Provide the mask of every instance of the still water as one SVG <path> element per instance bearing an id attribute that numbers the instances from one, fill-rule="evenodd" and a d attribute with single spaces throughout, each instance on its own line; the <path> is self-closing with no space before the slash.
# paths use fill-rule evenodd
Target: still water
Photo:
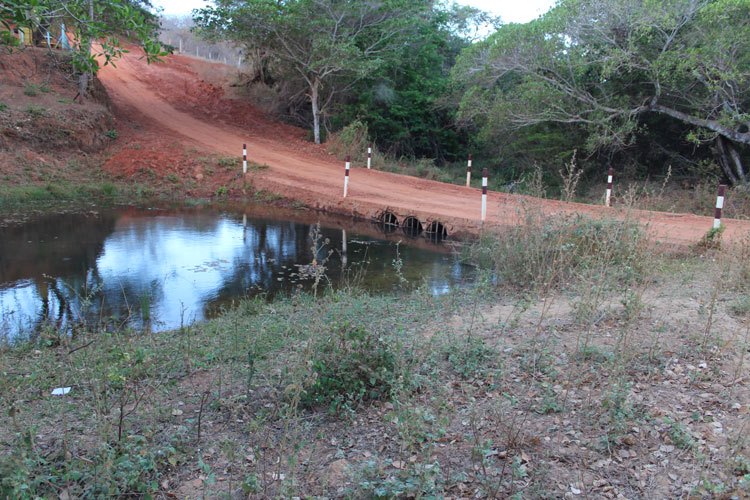
<path id="1" fill-rule="evenodd" d="M 410 238 L 398 231 L 384 235 L 372 224 L 329 218 L 313 213 L 286 212 L 266 207 L 244 206 L 221 211 L 204 207 L 172 210 L 124 207 L 69 214 L 44 215 L 0 228 L 0 336 L 13 337 L 32 334 L 46 323 L 65 330 L 83 320 L 158 330 L 172 329 L 211 317 L 238 298 L 311 290 L 315 269 L 324 271 L 320 288 L 356 283 L 375 293 L 424 284 L 436 295 L 473 280 L 473 269 L 458 263 L 448 243 L 434 243 L 422 238 Z M 324 263 L 326 268 L 313 268 L 313 231 L 319 221 L 320 227 L 316 264 Z"/>

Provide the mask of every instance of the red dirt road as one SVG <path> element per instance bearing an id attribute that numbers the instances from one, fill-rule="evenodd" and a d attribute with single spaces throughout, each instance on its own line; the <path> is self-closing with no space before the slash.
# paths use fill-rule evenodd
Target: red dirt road
<path id="1" fill-rule="evenodd" d="M 142 128 L 142 133 L 157 140 L 174 139 L 189 147 L 229 156 L 240 157 L 243 143 L 247 143 L 249 161 L 270 165 L 270 169 L 248 174 L 247 183 L 303 202 L 308 206 L 336 213 L 371 218 L 387 208 L 400 216 L 415 215 L 423 221 L 439 220 L 445 223 L 449 233 L 478 233 L 480 226 L 480 190 L 367 169 L 360 166 L 352 167 L 348 197 L 343 199 L 344 164 L 325 153 L 325 148 L 306 142 L 304 130 L 267 120 L 262 113 L 245 103 L 224 97 L 222 89 L 202 81 L 192 67 L 203 64 L 210 70 L 211 63 L 200 63 L 181 56 L 168 56 L 163 64 L 147 65 L 134 51 L 118 61 L 117 68 L 105 67 L 99 74 L 112 99 L 118 116 Z M 487 226 L 501 226 L 520 223 L 522 207 L 539 210 L 546 215 L 578 213 L 596 216 L 626 216 L 625 211 L 592 205 L 569 203 L 491 192 L 488 198 Z M 694 244 L 712 227 L 713 218 L 684 214 L 635 211 L 630 213 L 642 221 L 659 241 L 678 246 Z M 726 220 L 725 240 L 737 240 L 750 232 L 750 221 Z"/>

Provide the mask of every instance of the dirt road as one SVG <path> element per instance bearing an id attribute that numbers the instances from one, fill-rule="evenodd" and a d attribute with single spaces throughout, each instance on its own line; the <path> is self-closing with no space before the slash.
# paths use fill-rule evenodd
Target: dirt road
<path id="1" fill-rule="evenodd" d="M 343 199 L 344 164 L 325 153 L 324 149 L 305 140 L 305 131 L 276 123 L 264 117 L 263 113 L 242 102 L 226 98 L 221 88 L 202 81 L 194 69 L 199 63 L 181 56 L 168 56 L 164 64 L 147 65 L 134 50 L 117 63 L 117 68 L 104 67 L 99 76 L 112 98 L 118 115 L 142 128 L 143 133 L 159 139 L 169 136 L 189 147 L 235 157 L 240 155 L 243 143 L 247 144 L 249 161 L 269 165 L 270 169 L 248 174 L 248 179 L 255 187 L 269 190 L 319 209 L 370 218 L 387 209 L 400 216 L 415 215 L 423 221 L 439 220 L 444 223 L 450 233 L 477 233 L 480 227 L 480 190 L 367 169 L 356 165 L 352 167 L 348 197 Z M 523 209 L 541 210 L 546 216 L 561 213 L 626 216 L 625 211 L 599 206 L 562 202 L 490 192 L 486 225 L 499 226 L 520 223 Z M 648 226 L 656 238 L 665 243 L 681 246 L 696 243 L 712 226 L 713 218 L 692 215 L 637 211 L 631 213 Z M 750 221 L 726 220 L 725 239 L 735 240 L 750 232 Z"/>

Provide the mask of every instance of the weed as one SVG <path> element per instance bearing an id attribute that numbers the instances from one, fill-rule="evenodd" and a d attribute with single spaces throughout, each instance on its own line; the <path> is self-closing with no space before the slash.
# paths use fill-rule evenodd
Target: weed
<path id="1" fill-rule="evenodd" d="M 467 340 L 456 345 L 447 346 L 446 353 L 446 358 L 451 364 L 456 373 L 465 378 L 472 378 L 478 376 L 491 367 L 497 369 L 499 361 L 495 350 L 486 345 L 483 339 L 474 337 L 467 337 Z"/>
<path id="2" fill-rule="evenodd" d="M 735 316 L 741 318 L 745 318 L 750 316 L 750 297 L 743 296 L 736 299 L 732 302 L 729 307 L 729 311 Z"/>
<path id="3" fill-rule="evenodd" d="M 118 131 L 115 129 L 110 129 L 104 133 L 104 136 L 108 138 L 113 140 L 117 139 L 118 135 Z"/>
<path id="4" fill-rule="evenodd" d="M 602 408 L 606 410 L 607 414 L 609 427 L 608 431 L 607 442 L 611 443 L 613 439 L 621 436 L 624 432 L 629 422 L 633 417 L 633 412 L 632 405 L 628 402 L 628 398 L 632 384 L 621 379 L 613 380 L 609 389 L 604 395 L 602 401 Z"/>
<path id="5" fill-rule="evenodd" d="M 239 160 L 235 157 L 220 157 L 216 160 L 216 164 L 220 167 L 227 169 L 235 168 L 239 163 L 241 166 L 241 159 Z"/>
<path id="6" fill-rule="evenodd" d="M 9 107 L 9 106 L 3 102 L 0 101 L 0 112 L 3 112 L 10 108 Z"/>
<path id="7" fill-rule="evenodd" d="M 255 200 L 261 202 L 265 203 L 269 203 L 280 200 L 282 198 L 280 194 L 275 193 L 265 190 L 259 190 L 254 193 L 253 196 Z"/>
<path id="8" fill-rule="evenodd" d="M 558 400 L 557 395 L 548 387 L 544 389 L 544 394 L 541 399 L 540 403 L 534 407 L 534 411 L 539 414 L 545 415 L 546 414 L 558 413 L 562 411 L 562 406 Z"/>
<path id="9" fill-rule="evenodd" d="M 362 327 L 356 327 L 345 323 L 332 328 L 330 334 L 321 339 L 315 347 L 311 368 L 313 382 L 302 397 L 302 403 L 308 406 L 323 405 L 335 410 L 346 404 L 350 406 L 361 402 L 389 397 L 397 379 L 395 357 L 393 349 L 382 336 Z"/>
<path id="10" fill-rule="evenodd" d="M 579 182 L 583 170 L 577 167 L 576 162 L 576 157 L 577 151 L 574 151 L 570 163 L 567 163 L 563 169 L 559 170 L 559 174 L 562 180 L 562 192 L 563 196 L 562 199 L 567 202 L 572 202 L 575 196 L 576 188 Z"/>
<path id="11" fill-rule="evenodd" d="M 42 106 L 36 105 L 28 104 L 25 109 L 26 112 L 31 118 L 33 120 L 46 116 L 47 112 L 46 108 Z"/>
<path id="12" fill-rule="evenodd" d="M 669 417 L 665 417 L 663 421 L 666 425 L 673 444 L 679 448 L 684 449 L 692 449 L 696 443 L 692 436 L 683 424 Z"/>
<path id="13" fill-rule="evenodd" d="M 101 190 L 103 195 L 110 197 L 114 196 L 117 192 L 117 187 L 111 182 L 104 182 L 101 186 Z"/>
<path id="14" fill-rule="evenodd" d="M 270 169 L 270 166 L 266 164 L 260 164 L 252 161 L 248 161 L 248 170 L 249 172 L 254 171 L 260 171 Z"/>
<path id="15" fill-rule="evenodd" d="M 642 230 L 635 222 L 609 219 L 594 220 L 583 216 L 545 217 L 527 211 L 525 224 L 507 229 L 494 239 L 486 238 L 470 246 L 465 255 L 470 262 L 489 262 L 494 268 L 500 283 L 523 289 L 540 289 L 569 285 L 590 273 L 598 271 L 603 261 L 608 267 L 606 285 L 613 286 L 618 283 L 630 283 L 639 281 L 646 270 L 643 255 L 645 251 L 645 240 Z M 481 247 L 489 241 L 491 245 L 489 249 Z"/>
<path id="16" fill-rule="evenodd" d="M 171 173 L 167 176 L 167 180 L 172 183 L 178 183 L 180 180 L 179 176 L 175 173 Z"/>
<path id="17" fill-rule="evenodd" d="M 37 96 L 39 93 L 37 86 L 30 84 L 25 87 L 25 88 L 23 92 L 25 96 L 33 97 Z"/>
<path id="18" fill-rule="evenodd" d="M 371 460 L 366 462 L 357 470 L 353 474 L 359 490 L 353 497 L 358 498 L 368 498 L 374 500 L 383 500 L 401 498 L 420 498 L 426 500 L 436 500 L 444 498 L 444 489 L 440 477 L 440 468 L 437 462 L 415 464 L 395 473 L 388 473 L 377 461 Z"/>
<path id="19" fill-rule="evenodd" d="M 717 249 L 721 247 L 722 236 L 726 228 L 726 227 L 722 222 L 718 228 L 711 228 L 701 239 L 696 245 L 698 249 Z"/>

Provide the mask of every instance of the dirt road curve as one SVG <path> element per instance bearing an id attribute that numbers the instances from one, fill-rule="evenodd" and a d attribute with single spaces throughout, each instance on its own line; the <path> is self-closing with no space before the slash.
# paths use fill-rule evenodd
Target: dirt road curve
<path id="1" fill-rule="evenodd" d="M 265 119 L 262 113 L 243 103 L 223 98 L 221 90 L 201 81 L 192 69 L 196 63 L 181 56 L 169 56 L 164 64 L 147 65 L 134 50 L 117 63 L 117 69 L 105 67 L 99 74 L 120 116 L 143 127 L 146 133 L 173 138 L 198 149 L 234 156 L 241 155 L 242 143 L 247 143 L 249 160 L 271 166 L 269 170 L 248 174 L 248 180 L 256 187 L 270 190 L 320 209 L 364 217 L 374 217 L 386 208 L 400 215 L 417 215 L 421 220 L 442 220 L 451 233 L 476 233 L 480 229 L 480 190 L 371 170 L 356 165 L 352 167 L 348 197 L 343 199 L 344 164 L 325 153 L 324 149 L 305 141 L 303 131 Z M 486 225 L 499 226 L 520 223 L 519 210 L 523 204 L 528 208 L 541 210 L 544 214 L 567 213 L 625 216 L 623 211 L 599 206 L 561 202 L 490 192 Z M 696 243 L 711 227 L 714 219 L 700 216 L 639 211 L 635 213 L 660 241 L 680 246 Z M 750 232 L 750 222 L 726 219 L 725 239 L 735 240 Z"/>

